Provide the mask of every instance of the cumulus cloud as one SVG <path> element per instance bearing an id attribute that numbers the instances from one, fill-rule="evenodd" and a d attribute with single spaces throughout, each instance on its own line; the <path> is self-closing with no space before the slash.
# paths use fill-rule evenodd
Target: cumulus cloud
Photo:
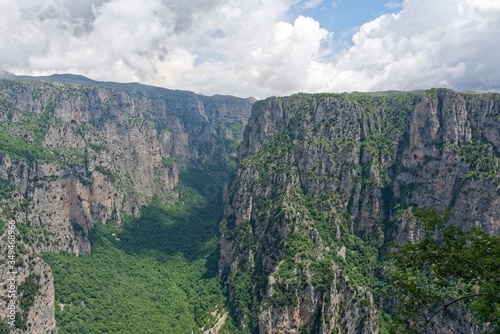
<path id="1" fill-rule="evenodd" d="M 394 89 L 407 90 L 441 86 L 464 90 L 500 90 L 500 70 L 497 64 L 497 39 L 500 32 L 500 3 L 495 0 L 406 0 L 397 14 L 386 14 L 362 25 L 353 36 L 352 44 L 339 52 L 332 45 L 332 32 L 325 30 L 314 18 L 301 16 L 290 19 L 288 10 L 299 1 L 293 0 L 145 0 L 139 5 L 134 0 L 0 0 L 0 67 L 17 74 L 45 75 L 57 72 L 81 74 L 97 80 L 136 81 L 171 88 L 192 90 L 204 94 L 228 94 L 259 97 L 288 94 L 299 91 L 309 92 L 326 91 L 364 91 Z M 306 0 L 301 5 L 313 8 L 321 4 L 322 0 Z"/>
<path id="2" fill-rule="evenodd" d="M 331 90 L 377 90 L 398 89 L 403 90 L 429 88 L 433 86 L 448 87 L 460 90 L 500 90 L 500 70 L 494 55 L 498 49 L 494 43 L 500 32 L 500 3 L 496 1 L 481 1 L 467 0 L 463 1 L 447 0 L 440 1 L 424 0 L 417 1 L 407 0 L 402 11 L 394 15 L 384 15 L 361 26 L 353 38 L 354 45 L 339 56 L 335 61 L 334 74 L 346 81 L 332 79 L 324 89 Z"/>

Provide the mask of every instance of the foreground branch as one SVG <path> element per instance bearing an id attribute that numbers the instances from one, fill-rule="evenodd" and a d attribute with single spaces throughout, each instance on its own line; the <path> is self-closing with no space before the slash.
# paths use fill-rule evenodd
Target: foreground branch
<path id="1" fill-rule="evenodd" d="M 435 316 L 442 311 L 455 303 L 465 299 L 469 299 L 474 298 L 480 296 L 485 296 L 489 294 L 481 293 L 477 293 L 479 294 L 473 294 L 460 297 L 448 303 L 443 305 L 428 318 L 426 320 L 426 324 L 428 325 L 433 317 Z"/>

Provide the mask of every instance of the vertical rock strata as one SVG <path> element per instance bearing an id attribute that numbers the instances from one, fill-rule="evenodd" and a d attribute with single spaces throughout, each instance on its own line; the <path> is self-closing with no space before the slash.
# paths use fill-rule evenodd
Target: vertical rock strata
<path id="1" fill-rule="evenodd" d="M 283 98 L 274 97 L 255 103 L 238 154 L 237 176 L 225 192 L 224 220 L 221 224 L 221 244 L 220 271 L 229 287 L 230 300 L 241 332 L 278 333 L 378 333 L 384 313 L 393 307 L 373 279 L 384 269 L 377 267 L 374 254 L 387 251 L 389 242 L 403 242 L 420 238 L 412 214 L 411 207 L 434 207 L 452 212 L 450 223 L 462 226 L 478 226 L 491 234 L 500 233 L 500 125 L 500 94 L 462 94 L 440 88 L 423 92 L 371 94 L 298 94 Z M 53 279 L 50 269 L 40 256 L 45 252 L 67 252 L 79 255 L 91 252 L 88 234 L 96 223 L 121 222 L 122 214 L 139 215 L 140 207 L 157 193 L 166 201 L 175 199 L 179 173 L 181 169 L 231 164 L 253 101 L 224 96 L 211 97 L 138 85 L 100 84 L 76 84 L 42 81 L 0 80 L 0 223 L 16 220 L 16 286 L 35 281 L 39 290 L 25 315 L 29 333 L 56 333 Z M 475 329 L 464 321 L 443 323 L 443 332 L 472 333 Z M 6 257 L 7 234 L 4 226 L 0 240 L 2 261 Z M 4 286 L 8 273 L 3 265 L 0 278 Z M 0 310 L 5 310 L 7 298 L 0 298 Z M 0 296 L 5 297 L 6 288 L 0 290 Z"/>
<path id="2" fill-rule="evenodd" d="M 465 226 L 479 226 L 490 234 L 500 233 L 500 161 L 499 156 L 500 94 L 464 94 L 442 89 L 433 89 L 421 93 L 353 94 L 298 94 L 283 98 L 274 97 L 255 103 L 240 148 L 237 176 L 226 195 L 225 218 L 221 225 L 221 248 L 220 271 L 229 284 L 230 297 L 241 331 L 267 333 L 378 333 L 380 310 L 391 308 L 374 300 L 367 277 L 377 274 L 364 256 L 370 253 L 365 249 L 385 249 L 390 241 L 402 242 L 418 238 L 418 231 L 413 223 L 410 207 L 432 207 L 453 212 L 450 223 Z M 470 332 L 467 324 L 453 332 Z"/>
<path id="3" fill-rule="evenodd" d="M 88 85 L 32 80 L 0 80 L 0 221 L 16 220 L 17 226 L 17 287 L 31 274 L 38 275 L 39 292 L 26 318 L 29 333 L 57 332 L 54 316 L 54 294 L 51 270 L 40 257 L 45 252 L 69 252 L 77 255 L 92 252 L 87 234 L 97 222 L 121 222 L 123 214 L 138 215 L 141 207 L 156 193 L 167 201 L 177 197 L 176 188 L 180 169 L 198 167 L 203 163 L 226 166 L 231 157 L 231 149 L 227 147 L 227 139 L 238 140 L 242 134 L 231 130 L 244 127 L 249 115 L 252 101 L 237 98 L 217 96 L 212 98 L 181 91 L 174 91 L 144 86 L 115 85 L 111 89 L 95 83 Z M 1 257 L 5 260 L 7 235 L 4 227 L 0 243 L 2 251 Z M 7 298 L 0 300 L 0 310 L 5 310 Z M 9 273 L 2 271 L 0 278 L 3 283 Z M 7 291 L 0 288 L 0 296 L 4 297 Z M 0 314 L 0 319 L 5 319 L 5 314 Z"/>

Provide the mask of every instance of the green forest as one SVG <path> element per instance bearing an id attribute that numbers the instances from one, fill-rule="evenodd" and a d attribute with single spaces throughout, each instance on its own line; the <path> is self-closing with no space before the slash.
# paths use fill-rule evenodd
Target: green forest
<path id="1" fill-rule="evenodd" d="M 46 259 L 54 273 L 56 320 L 61 333 L 197 333 L 214 325 L 217 317 L 225 312 L 225 295 L 217 276 L 218 246 L 218 223 L 220 219 L 222 201 L 221 184 L 210 172 L 192 171 L 181 174 L 178 202 L 168 205 L 158 196 L 153 197 L 148 205 L 143 207 L 139 218 L 126 217 L 120 226 L 115 223 L 97 224 L 90 234 L 92 254 L 78 257 L 66 254 L 45 254 Z M 210 314 L 218 309 L 216 316 Z M 206 186 L 207 181 L 211 186 L 209 190 Z"/>
<path id="2" fill-rule="evenodd" d="M 278 100 L 289 108 L 289 125 L 271 133 L 254 152 L 235 158 L 244 126 L 237 121 L 218 126 L 219 144 L 228 153 L 224 165 L 213 165 L 200 158 L 179 174 L 179 184 L 172 194 L 161 193 L 151 197 L 136 217 L 121 213 L 121 221 L 97 222 L 88 234 L 92 250 L 88 255 L 45 253 L 42 258 L 50 265 L 54 278 L 56 323 L 59 333 L 201 333 L 215 326 L 220 319 L 227 319 L 219 333 L 258 333 L 262 308 L 272 306 L 276 311 L 298 305 L 301 293 L 310 287 L 326 296 L 336 287 L 336 275 L 346 277 L 353 291 L 361 286 L 372 294 L 359 296 L 361 308 L 376 310 L 375 322 L 380 333 L 428 333 L 434 330 L 435 321 L 443 314 L 450 319 L 466 316 L 490 332 L 500 333 L 500 239 L 472 226 L 462 228 L 448 224 L 451 213 L 416 206 L 410 199 L 419 186 L 416 166 L 403 166 L 401 158 L 410 145 L 408 120 L 421 98 L 420 93 L 396 94 L 298 94 Z M 86 140 L 84 150 L 44 145 L 44 139 L 50 128 L 62 122 L 55 117 L 53 103 L 48 103 L 38 115 L 17 110 L 12 105 L 0 99 L 0 109 L 6 116 L 0 123 L 0 153 L 22 163 L 16 173 L 29 172 L 42 161 L 61 168 L 84 184 L 89 184 L 91 159 L 109 148 L 103 142 Z M 462 169 L 456 189 L 483 181 L 498 191 L 500 183 L 500 154 L 485 132 L 472 128 L 467 141 L 462 143 L 439 139 L 429 143 L 421 166 L 436 165 L 444 155 L 452 156 Z M 0 179 L 0 231 L 16 211 L 29 212 L 32 186 L 14 200 L 20 188 L 8 177 Z M 30 274 L 19 286 L 19 311 L 16 316 L 16 327 L 22 330 L 30 329 L 29 312 L 42 288 L 40 275 Z M 244 207 L 251 197 L 253 213 L 267 231 L 260 241 L 255 231 L 260 227 L 253 218 L 237 224 L 234 214 L 224 218 L 223 185 L 229 184 L 237 167 L 241 173 L 227 196 Z M 219 223 L 224 238 L 233 244 L 235 269 L 226 267 L 219 273 L 220 245 Z M 333 186 L 347 180 L 351 181 L 361 197 L 380 193 L 381 205 L 352 198 L 345 202 L 346 193 Z M 354 213 L 365 206 L 385 213 L 376 217 L 371 230 L 358 229 Z M 93 169 L 127 192 L 135 192 L 117 171 L 96 164 Z M 28 245 L 47 232 L 35 224 L 18 224 L 21 241 Z M 399 244 L 395 234 L 398 227 L 407 222 L 421 234 L 417 239 Z M 279 253 L 276 271 L 267 274 L 258 259 Z M 161 158 L 161 167 L 176 173 L 181 160 L 169 155 Z M 299 167 L 307 154 L 320 157 L 321 161 L 303 172 Z M 434 89 L 424 92 L 430 103 L 445 95 L 448 91 Z M 299 329 L 302 333 L 320 332 L 320 320 Z M 89 123 L 74 125 L 82 134 L 99 128 Z M 21 242 L 15 264 L 20 267 L 27 252 Z M 395 175 L 403 174 L 415 180 L 395 185 Z M 268 238 L 284 226 L 290 230 L 283 238 Z M 336 106 L 316 120 L 318 106 Z M 463 94 L 468 104 L 474 106 L 475 94 Z M 0 320 L 0 333 L 9 333 L 10 327 Z M 272 294 L 267 294 L 269 274 L 274 280 Z M 239 182 L 244 193 L 231 193 Z M 328 160 L 334 161 L 327 171 L 322 162 Z M 255 130 L 250 122 L 246 135 Z M 318 252 L 317 239 L 325 248 Z"/>

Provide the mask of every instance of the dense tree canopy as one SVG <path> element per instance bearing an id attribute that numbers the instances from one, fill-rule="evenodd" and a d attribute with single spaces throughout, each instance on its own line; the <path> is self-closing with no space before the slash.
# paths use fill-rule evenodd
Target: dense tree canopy
<path id="1" fill-rule="evenodd" d="M 437 213 L 434 209 L 416 210 L 416 215 L 421 232 L 421 238 L 416 242 L 409 242 L 402 246 L 396 246 L 390 257 L 393 264 L 391 278 L 400 297 L 397 320 L 398 331 L 422 333 L 433 332 L 433 326 L 442 316 L 452 317 L 460 305 L 472 312 L 475 321 L 496 333 L 500 333 L 500 236 L 490 236 L 479 228 L 473 227 L 467 229 L 447 224 L 449 215 Z"/>

